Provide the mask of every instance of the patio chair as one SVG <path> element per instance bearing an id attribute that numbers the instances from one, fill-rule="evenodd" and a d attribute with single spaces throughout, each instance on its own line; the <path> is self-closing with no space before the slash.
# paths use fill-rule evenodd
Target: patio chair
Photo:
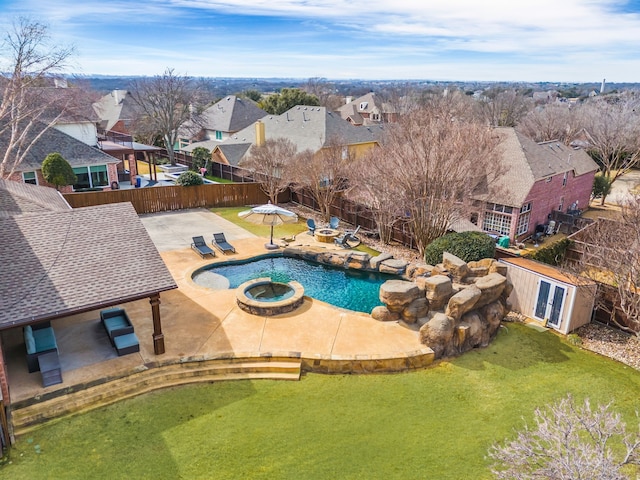
<path id="1" fill-rule="evenodd" d="M 306 223 L 309 230 L 308 232 L 310 235 L 314 235 L 316 227 L 315 223 L 313 219 L 307 219 L 307 221 Z"/>
<path id="2" fill-rule="evenodd" d="M 207 245 L 205 240 L 203 236 L 192 237 L 193 242 L 191 244 L 191 248 L 195 251 L 200 254 L 203 259 L 206 255 L 210 255 L 215 258 L 215 253 L 213 249 L 212 249 Z"/>
<path id="3" fill-rule="evenodd" d="M 361 242 L 357 234 L 360 229 L 360 225 L 353 231 L 347 231 L 341 236 L 334 239 L 335 243 L 343 248 L 354 248 L 358 246 Z"/>
<path id="4" fill-rule="evenodd" d="M 329 227 L 334 230 L 338 229 L 339 224 L 340 220 L 338 217 L 330 217 Z"/>
<path id="5" fill-rule="evenodd" d="M 229 252 L 236 253 L 235 248 L 229 243 L 227 241 L 224 233 L 213 233 L 213 239 L 212 244 L 217 248 L 224 254 Z"/>

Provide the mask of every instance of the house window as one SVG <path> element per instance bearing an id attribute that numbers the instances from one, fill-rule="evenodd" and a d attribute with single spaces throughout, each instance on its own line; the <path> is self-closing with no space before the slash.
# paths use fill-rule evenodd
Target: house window
<path id="1" fill-rule="evenodd" d="M 215 131 L 215 139 L 218 140 L 222 140 L 222 131 Z"/>
<path id="2" fill-rule="evenodd" d="M 560 200 L 559 204 L 558 211 L 562 211 L 563 210 L 564 202 L 564 197 L 561 197 Z"/>
<path id="3" fill-rule="evenodd" d="M 483 223 L 483 230 L 493 232 L 497 232 L 503 235 L 508 235 L 510 234 L 512 218 L 511 215 L 507 215 L 499 213 L 491 212 L 485 212 Z"/>
<path id="4" fill-rule="evenodd" d="M 107 165 L 95 165 L 93 166 L 77 167 L 72 169 L 77 177 L 77 182 L 73 186 L 74 190 L 100 187 L 108 185 Z"/>
<path id="5" fill-rule="evenodd" d="M 521 235 L 525 234 L 528 230 L 529 228 L 530 216 L 530 212 L 526 212 L 528 213 L 521 214 L 518 219 L 517 230 L 517 235 Z"/>
<path id="6" fill-rule="evenodd" d="M 499 204 L 489 204 L 488 209 L 493 211 L 503 213 L 510 214 L 514 211 L 512 207 Z"/>
<path id="7" fill-rule="evenodd" d="M 23 182 L 26 183 L 37 185 L 37 179 L 36 172 L 23 172 L 22 174 L 23 178 Z"/>
<path id="8" fill-rule="evenodd" d="M 531 204 L 530 202 L 525 204 L 520 208 L 520 212 L 521 214 L 524 213 L 531 211 Z"/>
<path id="9" fill-rule="evenodd" d="M 565 172 L 563 178 L 562 186 L 564 187 L 567 184 L 568 172 Z"/>

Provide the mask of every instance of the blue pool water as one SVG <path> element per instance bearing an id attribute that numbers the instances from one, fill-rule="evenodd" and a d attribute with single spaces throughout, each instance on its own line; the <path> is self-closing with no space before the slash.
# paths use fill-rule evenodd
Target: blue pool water
<path id="1" fill-rule="evenodd" d="M 240 284 L 256 278 L 270 277 L 272 281 L 287 283 L 293 280 L 297 281 L 304 287 L 306 295 L 342 308 L 368 313 L 375 307 L 382 304 L 379 299 L 379 286 L 386 281 L 397 277 L 391 275 L 332 267 L 296 258 L 280 257 L 271 257 L 257 260 L 250 260 L 246 262 L 216 266 L 212 265 L 195 273 L 192 279 L 197 283 L 204 286 L 212 286 L 211 274 L 222 275 L 229 281 L 229 288 L 237 288 Z"/>

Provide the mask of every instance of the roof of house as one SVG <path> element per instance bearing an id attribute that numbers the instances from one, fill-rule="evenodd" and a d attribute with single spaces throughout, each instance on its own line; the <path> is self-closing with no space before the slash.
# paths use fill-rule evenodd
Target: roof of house
<path id="1" fill-rule="evenodd" d="M 11 217 L 17 215 L 42 213 L 49 211 L 65 211 L 71 208 L 60 192 L 51 188 L 42 188 L 35 185 L 14 181 L 0 179 L 0 217 Z"/>
<path id="2" fill-rule="evenodd" d="M 0 263 L 3 267 L 3 273 L 0 277 L 0 329 L 4 329 L 105 307 L 147 297 L 162 291 L 178 288 L 131 204 L 127 202 L 64 210 L 43 212 L 36 214 L 0 217 Z"/>
<path id="3" fill-rule="evenodd" d="M 81 123 L 85 122 L 96 123 L 99 119 L 91 105 L 96 95 L 90 90 L 82 88 L 74 88 L 47 87 L 45 88 L 34 88 L 33 92 L 38 101 L 47 105 L 46 111 L 41 115 L 43 120 L 50 121 L 57 118 L 55 124 L 76 123 Z"/>
<path id="4" fill-rule="evenodd" d="M 340 117 L 337 113 L 328 111 L 325 107 L 309 106 L 296 106 L 280 115 L 268 115 L 260 120 L 265 126 L 265 139 L 287 138 L 295 145 L 298 152 L 309 150 L 316 152 L 334 142 L 340 145 L 352 145 L 377 142 L 383 131 L 382 126 L 356 127 Z M 230 145 L 248 145 L 245 150 L 255 143 L 256 139 L 255 125 L 252 124 L 228 138 L 221 144 L 217 148 L 223 151 Z"/>
<path id="5" fill-rule="evenodd" d="M 65 160 L 73 167 L 119 163 L 121 160 L 115 158 L 94 147 L 88 145 L 54 128 L 48 128 L 38 140 L 31 146 L 24 159 L 16 168 L 18 172 L 39 170 L 47 154 L 59 152 Z M 30 132 L 26 144 L 45 128 L 43 124 L 37 124 Z M 5 131 L 0 137 L 0 151 L 4 151 L 7 144 L 7 136 L 9 132 Z"/>
<path id="6" fill-rule="evenodd" d="M 251 124 L 269 114 L 261 109 L 251 100 L 233 95 L 229 95 L 203 111 L 197 125 L 192 122 L 188 122 L 181 128 L 181 132 L 188 136 L 193 136 L 202 129 L 212 131 L 218 131 L 228 133 L 235 133 Z"/>
<path id="7" fill-rule="evenodd" d="M 111 130 L 116 123 L 120 120 L 130 121 L 135 118 L 137 109 L 136 105 L 127 90 L 114 90 L 104 96 L 96 102 L 94 102 L 92 106 L 100 121 L 101 127 L 107 130 Z"/>
<path id="8" fill-rule="evenodd" d="M 379 123 L 373 121 L 370 119 L 365 119 L 362 115 L 364 112 L 368 117 L 371 113 L 380 112 L 390 113 L 394 110 L 390 105 L 380 102 L 373 91 L 369 93 L 350 101 L 336 110 L 344 120 L 351 118 L 354 125 L 371 124 Z"/>
<path id="9" fill-rule="evenodd" d="M 539 144 L 512 128 L 508 127 L 495 128 L 501 142 L 497 148 L 497 156 L 507 170 L 499 180 L 495 195 L 491 197 L 490 201 L 501 204 L 518 207 L 523 204 L 535 182 L 562 173 L 572 171 L 578 176 L 591 172 L 597 171 L 598 166 L 583 149 L 575 149 L 560 142 L 546 142 Z"/>

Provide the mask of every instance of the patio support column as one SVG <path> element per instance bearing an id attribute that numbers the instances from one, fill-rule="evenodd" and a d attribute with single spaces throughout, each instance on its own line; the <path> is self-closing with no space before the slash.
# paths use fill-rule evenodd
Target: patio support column
<path id="1" fill-rule="evenodd" d="M 150 302 L 152 309 L 153 325 L 154 329 L 153 336 L 154 347 L 154 351 L 156 355 L 165 354 L 164 335 L 162 332 L 161 325 L 160 311 L 159 307 L 160 303 L 160 297 L 158 293 L 150 296 Z"/>

